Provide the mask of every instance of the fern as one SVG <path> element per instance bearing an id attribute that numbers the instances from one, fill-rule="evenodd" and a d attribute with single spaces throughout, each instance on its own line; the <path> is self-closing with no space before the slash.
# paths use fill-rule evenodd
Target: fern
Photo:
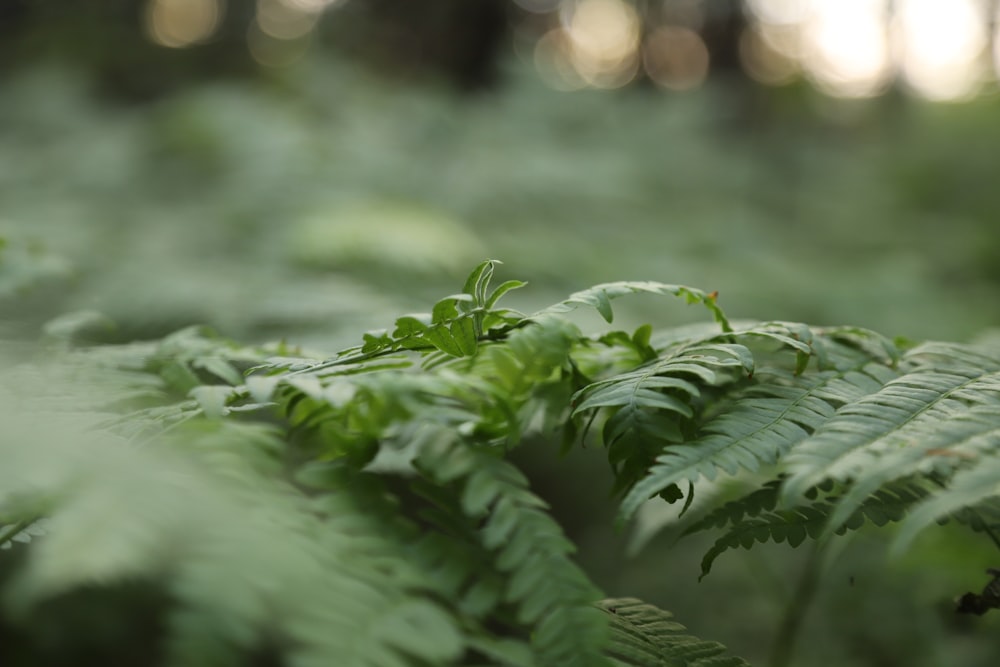
<path id="1" fill-rule="evenodd" d="M 685 630 L 684 626 L 674 621 L 671 614 L 632 597 L 603 600 L 599 606 L 611 616 L 611 626 L 615 631 L 608 651 L 616 664 L 632 667 L 658 667 L 668 665 L 684 665 L 692 667 L 742 667 L 749 664 L 740 658 L 725 655 L 726 649 L 722 645 L 682 634 Z"/>
<path id="2" fill-rule="evenodd" d="M 502 599 L 516 605 L 516 621 L 535 627 L 531 642 L 537 649 L 540 663 L 548 665 L 606 665 L 601 652 L 606 632 L 604 620 L 592 607 L 601 595 L 568 557 L 574 549 L 553 520 L 544 512 L 545 504 L 527 490 L 527 481 L 517 469 L 493 455 L 449 441 L 449 432 L 428 434 L 427 446 L 418 459 L 419 467 L 438 483 L 448 483 L 462 477 L 461 508 L 468 517 L 485 517 L 478 536 L 481 545 L 494 554 L 494 568 L 507 579 Z"/>
<path id="3" fill-rule="evenodd" d="M 752 357 L 746 347 L 729 344 L 702 344 L 675 350 L 635 371 L 620 374 L 609 380 L 592 383 L 574 396 L 576 415 L 598 408 L 615 408 L 613 415 L 605 422 L 604 441 L 609 450 L 609 458 L 616 469 L 617 487 L 628 488 L 648 466 L 645 454 L 651 442 L 680 443 L 685 439 L 685 424 L 695 415 L 694 403 L 702 391 L 688 377 L 710 387 L 735 381 L 739 372 L 752 373 Z M 669 483 L 656 488 L 655 492 L 661 492 Z"/>
<path id="4" fill-rule="evenodd" d="M 692 437 L 664 449 L 639 482 L 634 485 L 622 503 L 622 515 L 627 518 L 649 497 L 681 481 L 693 482 L 702 477 L 713 480 L 720 471 L 733 476 L 741 469 L 754 472 L 764 465 L 773 465 L 795 445 L 802 441 L 835 413 L 837 407 L 863 395 L 895 375 L 891 368 L 857 354 L 829 337 L 816 337 L 804 326 L 795 330 L 783 324 L 780 331 L 770 324 L 735 332 L 735 337 L 753 346 L 754 338 L 774 341 L 795 351 L 795 357 L 757 368 L 751 348 L 742 346 L 742 367 L 752 381 L 740 385 L 731 395 L 718 398 Z M 802 354 L 814 354 L 832 368 L 805 375 Z M 617 386 L 623 380 L 620 376 L 612 381 Z M 647 411 L 656 407 L 648 404 Z"/>
<path id="5" fill-rule="evenodd" d="M 792 322 L 730 324 L 712 292 L 650 282 L 607 282 L 527 316 L 499 304 L 521 281 L 489 286 L 498 263 L 488 260 L 475 268 L 459 293 L 440 299 L 427 314 L 407 315 L 330 358 L 284 345 L 243 346 L 201 328 L 189 328 L 156 342 L 97 348 L 75 347 L 70 336 L 57 339 L 56 366 L 26 362 L 5 371 L 7 412 L 0 455 L 0 545 L 28 549 L 28 565 L 10 594 L 17 610 L 76 587 L 128 577 L 159 578 L 177 603 L 166 620 L 169 664 L 234 664 L 266 644 L 295 665 L 688 665 L 702 667 L 745 664 L 715 644 L 684 635 L 667 613 L 631 599 L 608 600 L 573 560 L 574 546 L 507 454 L 527 441 L 561 440 L 564 448 L 596 438 L 605 446 L 623 521 L 652 497 L 692 503 L 694 488 L 740 478 L 765 479 L 741 498 L 708 502 L 685 533 L 713 531 L 718 537 L 702 561 L 702 577 L 727 550 L 773 541 L 795 546 L 871 526 L 900 523 L 894 549 L 902 551 L 929 525 L 950 519 L 999 542 L 1000 354 L 996 347 L 932 343 L 905 346 L 860 328 L 815 328 Z M 560 315 L 586 305 L 613 321 L 612 300 L 639 292 L 674 297 L 708 308 L 710 325 L 655 332 L 649 327 L 587 335 Z"/>
<path id="6" fill-rule="evenodd" d="M 773 480 L 743 498 L 726 503 L 686 529 L 685 535 L 712 529 L 726 529 L 702 558 L 700 579 L 708 575 L 716 559 L 728 550 L 739 548 L 750 549 L 757 543 L 774 542 L 796 547 L 809 538 L 818 540 L 823 536 L 834 508 L 840 500 L 836 495 L 800 504 L 789 510 L 777 509 L 782 480 Z M 856 530 L 868 522 L 877 527 L 902 520 L 908 510 L 929 493 L 917 483 L 898 483 L 880 489 L 866 498 L 836 530 L 836 534 L 843 534 L 849 530 Z M 815 495 L 820 491 L 814 488 L 810 495 Z"/>
<path id="7" fill-rule="evenodd" d="M 903 358 L 909 372 L 889 382 L 881 389 L 844 406 L 833 419 L 829 420 L 810 442 L 799 448 L 787 463 L 794 474 L 785 488 L 789 498 L 821 477 L 850 478 L 885 451 L 890 451 L 924 438 L 942 420 L 959 419 L 976 405 L 1000 406 L 1000 356 L 954 346 L 931 344 L 911 351 Z"/>

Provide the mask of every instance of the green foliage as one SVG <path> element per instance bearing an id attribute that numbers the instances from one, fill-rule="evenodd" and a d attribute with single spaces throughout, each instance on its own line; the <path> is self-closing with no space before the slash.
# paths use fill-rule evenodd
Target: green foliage
<path id="1" fill-rule="evenodd" d="M 84 71 L 42 59 L 6 76 L 0 119 L 0 226 L 12 245 L 0 254 L 0 284 L 5 256 L 40 242 L 63 267 L 42 283 L 21 275 L 13 283 L 41 286 L 21 300 L 0 299 L 8 319 L 26 320 L 18 333 L 33 339 L 41 323 L 69 311 L 97 309 L 118 323 L 111 340 L 151 339 L 193 323 L 205 323 L 241 340 L 258 341 L 285 337 L 327 354 L 357 341 L 357 332 L 391 324 L 392 318 L 456 290 L 469 267 L 488 254 L 516 260 L 515 275 L 532 281 L 530 308 L 541 307 L 585 285 L 622 278 L 665 277 L 722 291 L 732 317 L 854 323 L 889 332 L 962 340 L 999 321 L 985 304 L 1000 300 L 991 152 L 982 148 L 997 142 L 997 100 L 987 96 L 971 104 L 928 107 L 894 98 L 831 109 L 794 91 L 771 91 L 747 114 L 730 114 L 729 90 L 710 87 L 665 101 L 662 96 L 556 92 L 539 87 L 534 65 L 511 65 L 497 98 L 454 98 L 441 89 L 375 79 L 342 61 L 315 63 L 286 71 L 279 86 L 242 78 L 177 89 L 171 96 L 131 106 L 110 102 Z M 641 298 L 621 307 L 619 319 L 630 327 L 679 323 L 643 307 L 651 301 Z"/>
<path id="2" fill-rule="evenodd" d="M 903 344 L 861 328 L 817 328 L 787 321 L 731 325 L 713 294 L 682 286 L 645 282 L 603 283 L 527 316 L 499 305 L 504 296 L 524 283 L 510 280 L 491 290 L 495 260 L 477 265 L 461 291 L 436 302 L 429 313 L 400 316 L 392 329 L 366 333 L 361 344 L 325 359 L 282 344 L 244 347 L 202 328 L 187 328 L 157 342 L 105 347 L 77 346 L 68 324 L 53 341 L 56 365 L 22 363 L 4 373 L 4 447 L 0 448 L 0 543 L 27 542 L 28 564 L 10 587 L 10 614 L 27 614 L 38 602 L 81 586 L 132 578 L 163 579 L 175 603 L 167 613 L 166 664 L 238 664 L 250 652 L 270 647 L 292 665 L 688 665 L 702 667 L 746 664 L 716 644 L 687 636 L 667 613 L 633 599 L 608 600 L 572 558 L 574 547 L 508 453 L 526 442 L 562 441 L 564 448 L 597 439 L 606 449 L 623 522 L 651 497 L 692 504 L 695 486 L 752 476 L 758 488 L 707 508 L 686 532 L 724 531 L 703 559 L 703 577 L 726 550 L 771 541 L 796 546 L 873 525 L 900 522 L 893 548 L 903 552 L 926 526 L 949 519 L 992 537 L 999 528 L 1000 350 L 995 345 Z M 562 314 L 589 305 L 612 323 L 612 301 L 636 292 L 673 296 L 711 311 L 711 327 L 585 334 Z"/>
<path id="3" fill-rule="evenodd" d="M 725 655 L 725 648 L 720 644 L 683 635 L 685 627 L 673 620 L 671 614 L 633 598 L 606 599 L 598 605 L 612 616 L 611 626 L 614 631 L 609 653 L 618 665 L 689 665 L 693 667 L 742 667 L 748 664 L 742 659 Z"/>

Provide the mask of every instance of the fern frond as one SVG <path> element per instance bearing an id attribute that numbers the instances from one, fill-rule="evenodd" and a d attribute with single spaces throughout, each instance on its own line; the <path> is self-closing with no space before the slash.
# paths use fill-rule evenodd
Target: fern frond
<path id="1" fill-rule="evenodd" d="M 526 284 L 520 281 L 507 281 L 490 292 L 489 287 L 498 260 L 486 260 L 476 267 L 468 277 L 461 293 L 446 297 L 435 304 L 431 313 L 419 313 L 398 317 L 391 333 L 383 330 L 365 333 L 362 346 L 344 351 L 335 360 L 324 362 L 323 367 L 335 365 L 403 350 L 437 351 L 451 357 L 470 357 L 477 353 L 481 339 L 492 339 L 498 330 L 507 331 L 515 328 L 524 322 L 524 315 L 513 310 L 497 308 L 497 302 L 507 293 Z"/>
<path id="2" fill-rule="evenodd" d="M 775 510 L 780 492 L 780 483 L 776 480 L 740 499 L 727 503 L 687 529 L 685 535 L 711 528 L 728 527 L 727 531 L 718 538 L 702 559 L 700 579 L 708 575 L 716 559 L 726 551 L 741 547 L 749 550 L 755 543 L 786 542 L 795 548 L 807 538 L 818 540 L 827 534 L 827 527 L 839 499 L 835 496 L 809 503 L 801 503 L 788 510 Z M 883 487 L 865 499 L 836 530 L 837 534 L 859 529 L 867 521 L 879 528 L 891 522 L 901 521 L 909 509 L 927 495 L 926 489 L 917 482 L 901 483 Z"/>
<path id="3" fill-rule="evenodd" d="M 1000 422 L 997 418 L 997 407 L 976 405 L 963 412 L 959 412 L 939 420 L 921 433 L 921 437 L 901 446 L 881 451 L 866 449 L 858 452 L 858 457 L 868 459 L 839 504 L 837 511 L 831 518 L 831 527 L 835 527 L 865 497 L 881 487 L 895 480 L 918 475 L 938 481 L 946 486 L 953 484 L 949 479 L 958 470 L 979 465 L 983 459 L 1000 452 Z"/>
<path id="4" fill-rule="evenodd" d="M 463 652 L 463 642 L 453 616 L 430 599 L 427 576 L 406 559 L 402 542 L 394 542 L 384 523 L 352 506 L 348 496 L 325 501 L 321 518 L 305 497 L 284 485 L 267 469 L 247 464 L 254 460 L 247 430 L 237 423 L 223 435 L 213 421 L 204 437 L 189 431 L 178 443 L 156 442 L 140 448 L 107 438 L 62 437 L 58 426 L 42 437 L 36 424 L 28 447 L 21 446 L 11 418 L 3 425 L 8 446 L 0 449 L 0 495 L 51 497 L 47 535 L 32 547 L 30 566 L 13 593 L 13 605 L 21 607 L 42 597 L 80 585 L 170 572 L 166 582 L 179 604 L 168 641 L 174 665 L 198 664 L 216 654 L 222 658 L 253 648 L 265 627 L 294 640 L 294 654 L 301 664 L 387 665 L 453 661 Z M 228 451 L 225 461 L 215 456 Z"/>
<path id="5" fill-rule="evenodd" d="M 934 439 L 942 421 L 982 422 L 983 411 L 1000 410 L 1000 354 L 992 354 L 956 345 L 928 344 L 910 351 L 902 358 L 906 373 L 889 381 L 880 390 L 845 405 L 811 437 L 786 456 L 785 463 L 790 473 L 783 496 L 786 502 L 792 503 L 808 488 L 827 478 L 842 481 L 862 479 L 875 461 L 888 454 Z"/>
<path id="6" fill-rule="evenodd" d="M 774 464 L 795 446 L 826 423 L 836 413 L 837 405 L 859 399 L 895 375 L 882 364 L 862 362 L 852 367 L 796 376 L 791 369 L 764 368 L 755 375 L 753 383 L 717 408 L 719 414 L 702 426 L 700 437 L 666 448 L 646 474 L 629 492 L 621 504 L 620 515 L 627 519 L 648 498 L 673 484 L 684 481 L 695 482 L 700 476 L 713 480 L 720 471 L 733 476 L 740 469 L 754 472 L 764 465 Z"/>
<path id="7" fill-rule="evenodd" d="M 921 531 L 933 523 L 944 519 L 950 515 L 964 509 L 973 508 L 982 503 L 989 502 L 994 509 L 1000 494 L 1000 458 L 990 457 L 977 462 L 976 466 L 958 471 L 949 481 L 946 488 L 940 490 L 915 507 L 903 523 L 892 547 L 893 553 L 898 554 L 903 552 Z"/>
<path id="8" fill-rule="evenodd" d="M 551 517 L 544 510 L 545 504 L 527 489 L 527 481 L 517 469 L 493 454 L 463 443 L 450 431 L 432 429 L 421 435 L 424 440 L 418 460 L 419 468 L 439 483 L 462 482 L 462 507 L 468 517 L 484 517 L 480 543 L 495 554 L 495 567 L 506 576 L 504 599 L 516 605 L 518 623 L 535 627 L 530 640 L 543 665 L 606 665 L 607 661 L 601 652 L 606 636 L 606 620 L 591 607 L 600 597 L 599 592 L 569 557 L 574 548 Z"/>
<path id="9" fill-rule="evenodd" d="M 496 262 L 488 259 L 471 272 L 461 292 L 439 299 L 428 313 L 398 317 L 392 330 L 365 334 L 362 344 L 323 360 L 283 345 L 244 347 L 195 327 L 150 344 L 64 352 L 80 375 L 96 374 L 117 387 L 86 400 L 72 398 L 77 380 L 60 383 L 27 366 L 20 370 L 48 389 L 45 418 L 54 415 L 52 445 L 0 447 L 0 544 L 27 539 L 27 523 L 45 515 L 52 521 L 45 539 L 30 545 L 30 570 L 12 599 L 24 603 L 83 584 L 128 576 L 163 578 L 178 606 L 171 611 L 167 644 L 173 664 L 235 664 L 265 636 L 290 664 L 405 667 L 486 662 L 527 667 L 593 665 L 744 666 L 717 644 L 687 637 L 666 613 L 632 599 L 607 601 L 572 559 L 573 546 L 518 469 L 503 457 L 528 438 L 562 432 L 570 443 L 599 416 L 624 518 L 657 493 L 671 502 L 720 477 L 754 473 L 772 481 L 708 513 L 685 532 L 722 531 L 702 562 L 702 577 L 725 551 L 768 541 L 798 543 L 903 519 L 897 550 L 931 522 L 953 520 L 1000 539 L 1000 349 L 930 343 L 905 350 L 872 331 L 855 328 L 816 329 L 789 321 L 731 325 L 711 294 L 678 285 L 644 282 L 607 283 L 582 291 L 529 317 L 497 305 L 520 281 L 489 288 Z M 611 322 L 613 299 L 633 293 L 669 294 L 707 307 L 717 324 L 655 333 L 650 326 L 586 337 L 560 314 L 589 305 Z M 10 442 L 33 443 L 31 418 L 7 406 L 26 426 L 0 425 Z M 18 396 L 3 386 L 4 404 Z"/>
<path id="10" fill-rule="evenodd" d="M 700 303 L 708 309 L 724 332 L 730 332 L 732 328 L 726 316 L 716 303 L 717 295 L 693 288 L 648 281 L 622 281 L 600 284 L 573 294 L 565 300 L 548 307 L 532 315 L 532 319 L 543 316 L 569 312 L 582 305 L 593 307 L 609 323 L 613 321 L 613 312 L 610 301 L 629 294 L 645 293 L 676 296 L 684 299 L 689 304 Z"/>
<path id="11" fill-rule="evenodd" d="M 653 458 L 666 444 L 684 441 L 683 422 L 695 416 L 694 400 L 701 394 L 703 388 L 727 384 L 753 372 L 753 358 L 748 349 L 741 345 L 724 343 L 707 343 L 688 346 L 679 346 L 664 353 L 663 357 L 609 379 L 591 383 L 573 397 L 574 415 L 608 407 L 614 411 L 604 424 L 603 439 L 609 451 L 609 459 L 616 472 L 616 489 L 626 489 L 644 473 Z"/>
<path id="12" fill-rule="evenodd" d="M 749 663 L 737 657 L 726 655 L 727 649 L 719 643 L 702 640 L 685 634 L 686 627 L 673 620 L 672 614 L 634 598 L 619 598 L 600 601 L 598 606 L 609 614 L 610 620 L 610 640 L 608 652 L 616 665 L 634 667 L 748 667 Z"/>

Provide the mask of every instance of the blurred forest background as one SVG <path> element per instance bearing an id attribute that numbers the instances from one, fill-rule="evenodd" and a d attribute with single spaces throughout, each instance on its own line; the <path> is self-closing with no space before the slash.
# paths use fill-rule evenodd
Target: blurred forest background
<path id="1" fill-rule="evenodd" d="M 997 0 L 109 0 L 1 0 L 0 25 L 0 336 L 28 341 L 70 330 L 94 343 L 149 339 L 197 322 L 247 342 L 282 338 L 328 354 L 456 289 L 469 269 L 486 256 L 505 261 L 503 275 L 533 284 L 510 302 L 526 312 L 602 280 L 648 279 L 718 290 L 731 317 L 862 325 L 893 336 L 973 340 L 1000 327 L 1000 37 Z M 626 556 L 637 535 L 613 531 L 602 452 L 573 454 L 572 476 L 544 442 L 519 454 L 581 548 L 581 560 L 609 595 L 636 595 L 672 610 L 693 630 L 764 664 L 803 556 L 781 546 L 725 556 L 705 583 L 695 584 L 705 542 L 672 544 L 669 528 L 635 557 Z M 997 618 L 955 618 L 951 599 L 984 584 L 982 569 L 999 564 L 987 545 L 944 529 L 905 562 L 887 562 L 880 533 L 854 538 L 825 578 L 796 665 L 1000 665 Z M 0 632 L 0 645 L 48 643 L 53 659 L 95 642 L 139 643 L 146 631 L 73 600 L 16 631 Z M 702 315 L 640 299 L 621 313 L 624 324 L 680 325 Z M 668 522 L 670 507 L 646 513 L 639 531 Z M 125 591 L 129 603 L 154 606 L 163 602 Z M 117 609 L 118 599 L 86 602 Z"/>

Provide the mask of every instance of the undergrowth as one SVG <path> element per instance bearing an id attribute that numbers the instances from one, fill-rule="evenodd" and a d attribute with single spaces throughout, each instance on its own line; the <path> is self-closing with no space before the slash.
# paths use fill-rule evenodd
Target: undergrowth
<path id="1" fill-rule="evenodd" d="M 391 329 L 365 333 L 360 344 L 323 359 L 284 343 L 246 347 L 203 328 L 187 328 L 156 342 L 97 347 L 75 345 L 70 319 L 52 331 L 51 363 L 23 362 L 5 370 L 3 442 L 0 452 L 0 545 L 26 550 L 26 563 L 6 590 L 6 613 L 14 619 L 47 598 L 76 588 L 136 579 L 163 580 L 171 600 L 164 632 L 164 664 L 235 665 L 265 645 L 290 665 L 400 666 L 449 665 L 680 665 L 721 667 L 747 664 L 717 643 L 690 636 L 667 612 L 635 599 L 607 599 L 573 559 L 574 547 L 508 454 L 533 435 L 568 449 L 595 442 L 605 447 L 623 525 L 648 501 L 677 503 L 682 516 L 706 484 L 747 477 L 766 480 L 741 497 L 717 496 L 685 529 L 717 536 L 702 563 L 702 577 L 725 552 L 766 542 L 824 545 L 863 526 L 896 523 L 891 551 L 904 554 L 920 532 L 940 522 L 956 522 L 1000 545 L 1000 350 L 998 346 L 901 341 L 858 327 L 816 327 L 790 322 L 731 323 L 711 292 L 652 282 L 615 282 L 592 287 L 531 315 L 502 306 L 521 281 L 492 284 L 496 261 L 476 266 L 461 291 L 436 302 L 429 313 L 400 316 Z M 564 314 L 588 306 L 612 324 L 612 301 L 638 292 L 677 298 L 707 309 L 705 326 L 585 334 Z M 964 610 L 983 613 L 1000 606 L 993 581 L 982 594 L 963 597 Z M 787 664 L 794 639 L 794 617 L 775 651 L 774 664 Z"/>

